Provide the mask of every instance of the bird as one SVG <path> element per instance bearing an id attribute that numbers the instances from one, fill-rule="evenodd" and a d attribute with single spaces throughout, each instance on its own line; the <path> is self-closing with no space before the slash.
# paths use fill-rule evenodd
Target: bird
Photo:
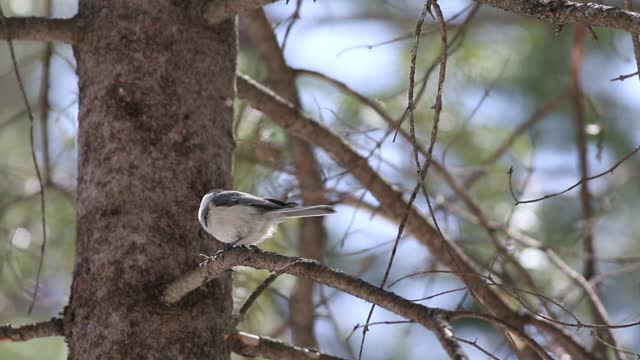
<path id="1" fill-rule="evenodd" d="M 275 232 L 279 223 L 287 219 L 330 215 L 335 213 L 334 207 L 327 205 L 301 206 L 294 202 L 288 202 L 277 199 L 259 197 L 242 191 L 214 189 L 203 195 L 198 212 L 198 219 L 204 230 L 213 236 L 218 240 L 231 246 L 242 245 L 254 245 L 272 236 Z"/>

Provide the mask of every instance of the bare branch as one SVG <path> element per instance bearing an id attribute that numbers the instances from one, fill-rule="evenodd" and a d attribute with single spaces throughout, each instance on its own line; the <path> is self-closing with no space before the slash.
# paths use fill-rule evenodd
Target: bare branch
<path id="1" fill-rule="evenodd" d="M 214 256 L 204 265 L 182 276 L 169 285 L 163 292 L 163 301 L 169 304 L 173 304 L 177 302 L 189 292 L 236 266 L 247 266 L 257 269 L 276 271 L 281 271 L 293 275 L 307 278 L 319 283 L 335 288 L 384 308 L 396 314 L 418 323 L 435 332 L 446 351 L 453 357 L 457 359 L 463 359 L 467 358 L 457 341 L 453 337 L 453 333 L 450 327 L 446 327 L 449 311 L 437 308 L 431 308 L 414 303 L 395 294 L 379 288 L 360 279 L 330 268 L 312 260 L 301 258 L 293 258 L 270 252 L 263 251 L 257 248 L 234 247 L 228 250 L 220 252 Z"/>
<path id="2" fill-rule="evenodd" d="M 188 293 L 205 283 L 219 276 L 224 272 L 236 266 L 247 266 L 257 269 L 276 271 L 283 269 L 285 273 L 297 276 L 305 277 L 381 306 L 401 316 L 430 327 L 433 314 L 445 310 L 429 308 L 409 301 L 399 296 L 372 285 L 364 281 L 323 265 L 313 260 L 289 257 L 275 253 L 261 250 L 255 247 L 251 249 L 244 247 L 237 246 L 217 254 L 202 266 L 182 276 L 170 284 L 163 292 L 163 301 L 169 304 L 175 304 Z"/>
<path id="3" fill-rule="evenodd" d="M 583 59 L 585 27 L 577 26 L 574 31 L 571 67 L 571 78 L 572 106 L 574 114 L 574 121 L 580 178 L 588 178 L 589 170 L 587 143 L 585 112 L 583 100 L 584 96 L 581 84 L 581 72 Z M 588 281 L 596 275 L 596 265 L 593 233 L 591 229 L 593 225 L 593 210 L 591 204 L 592 195 L 589 189 L 589 182 L 583 182 L 580 187 L 580 199 L 584 226 L 583 233 L 583 278 L 575 281 Z M 609 324 L 606 309 L 598 297 L 598 288 L 595 284 L 584 283 L 585 291 L 591 291 L 589 296 L 595 321 L 605 326 Z M 613 344 L 613 348 L 618 348 L 616 339 L 610 329 L 605 327 L 596 330 L 607 342 Z M 593 351 L 606 357 L 606 346 L 601 343 L 596 343 Z M 622 352 L 614 352 L 618 360 L 626 358 Z"/>
<path id="4" fill-rule="evenodd" d="M 571 68 L 571 90 L 572 94 L 571 98 L 574 115 L 574 124 L 579 165 L 581 178 L 587 178 L 589 173 L 589 167 L 587 149 L 587 136 L 585 128 L 586 124 L 580 73 L 582 65 L 585 29 L 581 26 L 577 26 L 574 33 Z M 588 182 L 584 182 L 580 187 L 580 196 L 582 211 L 582 216 L 585 227 L 585 233 L 583 247 L 585 261 L 583 271 L 584 277 L 588 280 L 595 275 L 596 270 L 594 257 L 593 236 L 590 230 L 590 220 L 593 216 L 593 212 L 591 206 L 591 195 Z"/>
<path id="5" fill-rule="evenodd" d="M 639 70 L 635 72 L 630 74 L 624 74 L 619 76 L 615 78 L 610 79 L 610 81 L 623 81 L 627 79 L 628 78 L 633 77 L 640 74 Z"/>
<path id="6" fill-rule="evenodd" d="M 409 115 L 410 131 L 410 136 L 416 169 L 417 183 L 406 205 L 407 209 L 399 226 L 395 240 L 380 287 L 384 287 L 386 283 L 393 264 L 399 243 L 406 223 L 410 214 L 410 209 L 420 189 L 421 190 L 429 207 L 431 218 L 438 236 L 444 239 L 433 211 L 425 183 L 426 177 L 431 164 L 433 150 L 437 139 L 440 116 L 442 108 L 442 95 L 446 72 L 447 56 L 448 45 L 447 40 L 446 21 L 436 0 L 426 0 L 416 25 L 415 32 L 415 42 L 411 52 L 410 70 L 407 111 Z M 414 110 L 417 106 L 414 102 L 415 72 L 418 48 L 424 21 L 427 13 L 433 15 L 431 7 L 435 12 L 441 35 L 440 64 L 437 92 L 433 107 L 434 113 L 430 142 L 425 158 L 424 168 L 420 165 L 419 151 L 422 147 L 418 145 L 416 140 Z M 363 328 L 358 359 L 362 359 L 362 355 L 368 326 L 376 305 L 372 305 L 367 317 L 366 324 Z M 451 260 L 455 263 L 454 256 L 450 254 Z"/>
<path id="7" fill-rule="evenodd" d="M 608 348 L 615 350 L 617 354 L 622 354 L 624 359 L 628 358 L 627 357 L 623 355 L 631 355 L 636 359 L 640 359 L 640 353 L 627 350 L 614 344 L 611 344 L 607 342 L 599 337 L 598 337 L 596 333 L 592 332 L 592 336 L 597 340 L 597 342 Z"/>
<path id="8" fill-rule="evenodd" d="M 561 191 L 553 193 L 547 194 L 537 198 L 521 200 L 516 197 L 513 191 L 513 187 L 514 186 L 510 185 L 512 196 L 514 200 L 516 205 L 523 204 L 532 203 L 542 201 L 554 197 L 562 195 L 572 190 L 582 184 L 586 182 L 591 181 L 604 176 L 608 174 L 613 174 L 614 170 L 631 157 L 635 155 L 640 149 L 640 145 L 631 151 L 622 158 L 611 167 L 610 168 L 595 175 L 590 176 L 585 178 L 582 178 L 577 182 L 565 189 Z M 512 184 L 512 180 L 513 170 L 509 169 L 509 183 Z"/>
<path id="9" fill-rule="evenodd" d="M 232 345 L 232 351 L 240 355 L 247 357 L 259 357 L 276 360 L 306 360 L 310 359 L 319 360 L 342 360 L 344 359 L 321 353 L 315 349 L 303 348 L 290 345 L 278 340 L 267 337 L 259 336 L 242 332 L 236 332 L 228 338 Z"/>
<path id="10" fill-rule="evenodd" d="M 13 327 L 12 325 L 0 326 L 0 342 L 20 342 L 38 338 L 57 336 L 64 336 L 63 329 L 63 320 L 59 318 L 52 318 L 50 321 L 43 322 L 25 325 L 18 327 Z"/>
<path id="11" fill-rule="evenodd" d="M 448 319 L 444 314 L 436 314 L 433 320 L 435 324 L 433 331 L 435 332 L 443 346 L 452 359 L 460 360 L 467 359 L 467 357 L 459 342 L 457 337 L 454 334 Z"/>
<path id="12" fill-rule="evenodd" d="M 638 33 L 640 32 L 640 14 L 614 7 L 590 3 L 584 3 L 562 0 L 475 0 L 476 2 L 498 8 L 507 11 L 530 16 L 555 24 L 580 24 L 592 26 L 599 26 L 613 28 Z"/>
<path id="13" fill-rule="evenodd" d="M 450 318 L 453 320 L 464 318 L 469 318 L 487 321 L 517 336 L 518 338 L 531 347 L 540 358 L 544 359 L 553 360 L 538 343 L 522 331 L 512 327 L 502 319 L 486 314 L 463 310 L 459 311 L 451 312 Z M 590 355 L 584 358 L 592 358 Z"/>
<path id="14" fill-rule="evenodd" d="M 525 121 L 518 126 L 512 133 L 498 148 L 492 155 L 482 162 L 479 169 L 471 173 L 464 183 L 464 188 L 469 188 L 479 180 L 487 171 L 488 167 L 498 160 L 513 144 L 525 131 L 538 123 L 567 99 L 569 93 L 568 90 L 564 90 L 544 104 L 538 109 Z M 326 81 L 368 106 L 373 110 L 390 126 L 398 129 L 398 133 L 409 142 L 411 141 L 409 132 L 400 127 L 397 122 L 382 106 L 352 89 L 344 83 L 319 72 L 303 69 L 295 69 L 297 75 L 303 75 L 312 76 Z M 448 182 L 450 186 L 454 186 L 447 179 L 452 178 L 450 174 L 447 177 L 447 171 L 443 164 L 439 163 L 436 159 L 431 159 L 431 163 L 436 173 L 442 176 L 444 180 Z M 419 148 L 423 156 L 426 156 L 426 150 Z"/>
<path id="15" fill-rule="evenodd" d="M 486 355 L 491 359 L 496 360 L 500 360 L 490 352 L 485 349 L 478 344 L 477 342 L 477 338 L 472 341 L 457 337 L 457 340 L 464 343 L 468 344 L 474 347 Z"/>
<path id="16" fill-rule="evenodd" d="M 240 309 L 237 314 L 234 315 L 229 325 L 228 325 L 226 333 L 228 333 L 235 330 L 238 324 L 243 318 L 245 316 L 249 309 L 261 294 L 281 275 L 285 272 L 286 268 L 293 265 L 296 262 L 292 262 L 283 268 L 270 274 L 250 295 Z M 207 257 L 206 262 L 209 261 Z"/>
<path id="17" fill-rule="evenodd" d="M 351 174 L 367 187 L 380 203 L 380 207 L 396 221 L 401 220 L 407 208 L 402 193 L 395 189 L 370 167 L 366 160 L 357 153 L 337 135 L 329 129 L 306 117 L 300 112 L 267 89 L 243 75 L 237 76 L 238 96 L 248 101 L 252 107 L 268 115 L 275 122 L 288 131 L 322 148 L 341 166 L 349 170 Z M 438 262 L 451 269 L 473 289 L 479 301 L 492 310 L 495 315 L 515 327 L 522 328 L 525 322 L 522 316 L 510 308 L 500 296 L 481 279 L 473 275 L 475 271 L 473 263 L 457 244 L 447 239 L 442 240 L 436 231 L 421 213 L 414 208 L 411 208 L 407 229 L 414 237 L 428 248 L 431 254 Z M 574 357 L 588 359 L 592 357 L 583 347 L 576 343 L 564 344 Z M 550 336 L 565 339 L 560 329 L 551 326 L 545 328 Z"/>
<path id="18" fill-rule="evenodd" d="M 209 0 L 204 6 L 202 12 L 204 18 L 211 24 L 216 24 L 230 17 L 247 13 L 274 2 L 278 0 L 245 0 L 241 1 L 233 0 Z"/>
<path id="19" fill-rule="evenodd" d="M 31 40 L 35 41 L 60 42 L 71 44 L 75 43 L 75 37 L 77 25 L 76 18 L 55 18 L 33 17 L 11 17 L 6 19 L 7 26 L 13 40 Z M 0 39 L 7 39 L 7 33 L 4 28 L 0 28 Z"/>
<path id="20" fill-rule="evenodd" d="M 636 67 L 639 71 L 640 69 L 640 42 L 639 33 L 637 32 L 633 32 L 630 34 L 634 51 L 634 55 L 636 60 Z M 632 1 L 630 0 L 624 0 L 624 4 L 625 10 L 632 11 L 633 9 Z"/>
<path id="21" fill-rule="evenodd" d="M 294 71 L 287 65 L 274 33 L 263 9 L 259 9 L 248 14 L 245 22 L 248 33 L 254 46 L 267 66 L 269 72 L 267 82 L 274 90 L 297 108 L 300 108 L 299 95 L 296 87 Z M 289 136 L 288 141 L 290 151 L 294 160 L 297 180 L 300 185 L 301 195 L 305 205 L 314 205 L 327 203 L 324 193 L 324 188 L 320 167 L 314 155 L 310 144 L 293 136 Z M 297 281 L 291 297 L 290 307 L 292 334 L 294 344 L 305 347 L 318 347 L 314 331 L 315 315 L 313 297 L 313 282 L 300 277 Z M 323 217 L 301 219 L 299 235 L 299 254 L 306 258 L 317 260 L 322 258 L 326 235 Z"/>
<path id="22" fill-rule="evenodd" d="M 40 129 L 42 153 L 43 173 L 44 184 L 47 186 L 51 179 L 51 165 L 49 139 L 49 133 L 48 128 L 50 111 L 49 106 L 50 77 L 51 59 L 53 51 L 53 44 L 47 42 L 43 55 L 43 72 L 40 87 Z"/>
<path id="23" fill-rule="evenodd" d="M 507 139 L 487 158 L 480 164 L 480 168 L 470 174 L 468 178 L 464 182 L 464 187 L 469 188 L 475 184 L 487 171 L 490 166 L 495 163 L 510 149 L 518 138 L 527 130 L 533 127 L 546 118 L 549 114 L 555 110 L 568 98 L 569 90 L 565 89 L 560 94 L 556 95 L 542 105 L 532 113 L 528 119 L 518 125 Z"/>
<path id="24" fill-rule="evenodd" d="M 13 41 L 13 36 L 8 19 L 5 16 L 0 5 L 0 21 L 2 24 L 2 28 L 7 39 L 7 43 L 13 68 L 19 87 L 27 111 L 29 122 L 29 139 L 32 161 L 34 166 L 40 189 L 40 198 L 41 224 L 43 240 L 40 249 L 40 255 L 37 269 L 33 296 L 27 313 L 30 315 L 35 305 L 39 290 L 41 276 L 46 248 L 47 240 L 45 208 L 45 198 L 43 178 L 36 159 L 34 139 L 34 117 L 20 72 L 16 57 Z"/>

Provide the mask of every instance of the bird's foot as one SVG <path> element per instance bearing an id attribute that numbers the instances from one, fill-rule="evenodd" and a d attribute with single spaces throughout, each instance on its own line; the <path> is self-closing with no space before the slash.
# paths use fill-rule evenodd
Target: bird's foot
<path id="1" fill-rule="evenodd" d="M 223 243 L 222 245 L 222 249 L 217 252 L 223 251 L 226 251 L 235 247 L 236 242 L 232 242 L 234 243 Z"/>
<path id="2" fill-rule="evenodd" d="M 205 259 L 203 261 L 199 263 L 199 267 L 203 267 L 207 265 L 209 262 L 215 258 L 215 254 L 214 256 L 210 256 L 202 253 L 198 255 L 203 258 Z"/>
<path id="3" fill-rule="evenodd" d="M 233 244 L 235 243 L 222 243 L 222 245 L 221 249 L 217 251 L 214 255 L 210 257 L 210 260 L 214 260 L 223 255 L 224 253 L 225 252 L 230 250 L 236 247 L 238 247 Z"/>
<path id="4" fill-rule="evenodd" d="M 214 255 L 210 256 L 205 254 L 199 254 L 200 258 L 201 257 L 205 259 L 199 263 L 199 268 L 207 265 L 209 261 L 215 260 L 224 254 L 224 252 L 228 251 L 234 248 L 241 248 L 249 250 L 259 250 L 261 249 L 254 245 L 235 245 L 235 243 L 223 243 L 221 249 L 217 251 Z"/>

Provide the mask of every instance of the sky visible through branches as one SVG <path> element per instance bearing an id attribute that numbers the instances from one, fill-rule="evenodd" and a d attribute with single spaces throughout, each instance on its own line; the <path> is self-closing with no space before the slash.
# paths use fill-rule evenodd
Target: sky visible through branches
<path id="1" fill-rule="evenodd" d="M 435 15 L 427 13 L 416 46 L 416 26 L 424 1 L 278 1 L 264 8 L 298 89 L 303 114 L 337 134 L 407 202 L 416 188 L 413 207 L 442 231 L 442 238 L 457 245 L 478 270 L 475 276 L 518 313 L 536 314 L 575 337 L 579 343 L 616 359 L 640 353 L 637 270 L 640 266 L 638 207 L 640 203 L 637 115 L 640 110 L 640 86 L 631 38 L 628 32 L 606 28 L 557 25 L 461 0 L 440 2 L 448 36 L 444 38 Z M 28 117 L 6 46 L 0 49 L 0 231 L 4 240 L 0 246 L 0 322 L 18 324 L 46 320 L 59 314 L 67 302 L 74 259 L 78 97 L 75 63 L 70 45 L 55 43 L 48 52 L 43 42 L 14 41 L 19 68 L 35 118 L 35 154 L 43 174 L 46 199 L 47 249 L 33 315 L 26 316 L 33 294 L 42 240 L 38 181 L 31 160 Z M 378 286 L 386 280 L 385 289 L 422 305 L 461 312 L 451 325 L 464 350 L 473 359 L 516 357 L 501 328 L 485 318 L 470 313 L 492 313 L 470 288 L 468 277 L 457 276 L 456 260 L 445 263 L 427 250 L 424 234 L 416 234 L 410 226 L 399 235 L 402 205 L 391 210 L 357 174 L 358 164 L 341 165 L 332 149 L 310 139 L 320 170 L 326 199 L 335 203 L 338 213 L 325 220 L 327 240 L 319 255 L 320 262 Z M 315 337 L 321 352 L 344 358 L 399 359 L 448 358 L 435 333 L 378 306 L 365 327 L 371 304 L 328 286 L 315 286 L 313 296 Z M 235 189 L 299 202 L 302 196 L 285 130 L 287 119 L 273 119 L 244 93 L 238 93 L 236 127 Z M 238 331 L 291 341 L 290 303 L 296 277 L 277 276 L 236 323 Z M 66 358 L 63 338 L 46 338 L 23 343 L 0 343 L 0 359 Z M 240 72 L 268 86 L 267 68 L 240 20 Z M 288 256 L 298 256 L 298 222 L 282 224 L 277 235 L 259 247 Z M 235 312 L 269 274 L 244 268 L 234 271 Z M 45 0 L 0 1 L 7 17 L 45 15 Z M 443 83 L 441 113 L 435 108 L 443 38 L 447 40 L 446 79 Z M 78 9 L 75 1 L 51 0 L 51 16 L 71 18 Z M 433 160 L 424 181 L 426 195 L 417 187 L 416 160 L 423 166 L 433 139 Z M 415 47 L 415 108 L 410 121 L 407 100 L 412 54 Z M 528 333 L 552 354 L 554 340 L 539 327 Z M 593 256 L 584 257 L 586 239 L 592 239 Z M 397 248 L 392 267 L 384 274 L 397 237 Z M 591 263 L 595 269 L 593 276 L 583 271 Z M 194 253 L 194 268 L 202 260 Z"/>

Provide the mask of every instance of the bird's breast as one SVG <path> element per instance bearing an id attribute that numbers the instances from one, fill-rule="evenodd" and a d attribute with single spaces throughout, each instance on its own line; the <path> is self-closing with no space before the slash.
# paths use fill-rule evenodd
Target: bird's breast
<path id="1" fill-rule="evenodd" d="M 258 214 L 255 210 L 247 207 L 233 206 L 226 207 L 222 206 L 217 207 L 213 206 L 208 211 L 207 225 L 206 228 L 208 232 L 222 242 L 231 243 L 247 236 Z"/>

